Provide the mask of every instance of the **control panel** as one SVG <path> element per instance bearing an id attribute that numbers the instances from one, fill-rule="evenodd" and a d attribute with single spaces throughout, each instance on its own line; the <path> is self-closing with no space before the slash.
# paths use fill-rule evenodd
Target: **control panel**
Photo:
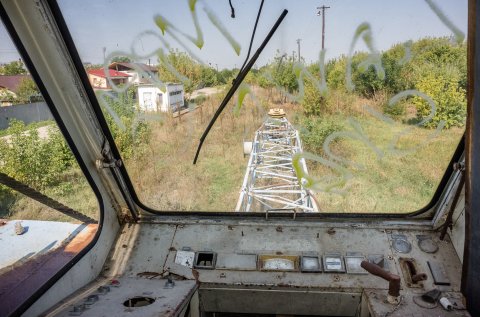
<path id="1" fill-rule="evenodd" d="M 338 227 L 313 227 L 299 225 L 217 224 L 144 224 L 126 227 L 119 239 L 117 248 L 106 265 L 104 275 L 111 279 L 124 280 L 131 292 L 124 292 L 117 299 L 111 298 L 108 305 L 116 304 L 123 305 L 128 298 L 143 297 L 146 289 L 154 293 L 153 299 L 158 300 L 162 295 L 169 280 L 174 283 L 186 281 L 193 282 L 188 294 L 196 287 L 199 311 L 217 313 L 244 313 L 345 316 L 357 316 L 359 311 L 368 311 L 371 316 L 384 316 L 386 311 L 391 316 L 401 316 L 414 308 L 427 314 L 435 312 L 439 316 L 469 316 L 463 305 L 460 291 L 461 264 L 448 237 L 441 242 L 436 233 L 423 230 L 414 230 Z M 72 315 L 75 306 L 89 299 L 88 294 L 71 296 L 61 311 L 63 315 Z M 282 296 L 298 299 L 301 304 L 309 297 L 310 303 L 302 306 L 289 300 L 281 301 Z M 135 287 L 145 280 L 156 283 L 156 287 Z M 91 296 L 98 293 L 98 287 L 87 287 Z M 94 316 L 85 308 L 81 316 Z M 107 305 L 100 298 L 94 305 Z M 160 294 L 153 290 L 159 288 Z"/>

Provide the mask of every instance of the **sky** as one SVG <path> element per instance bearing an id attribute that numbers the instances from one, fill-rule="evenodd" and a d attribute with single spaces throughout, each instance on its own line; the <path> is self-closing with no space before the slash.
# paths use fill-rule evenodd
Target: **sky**
<path id="1" fill-rule="evenodd" d="M 317 61 L 321 46 L 322 17 L 317 15 L 317 7 L 323 5 L 331 7 L 326 10 L 325 43 L 327 60 L 348 53 L 356 29 L 362 22 L 368 22 L 371 26 L 375 47 L 380 51 L 385 50 L 395 44 L 430 36 L 453 36 L 452 32 L 438 17 L 425 1 L 417 0 L 389 1 L 359 0 L 266 0 L 263 7 L 252 50 L 252 54 L 261 43 L 284 9 L 289 11 L 286 17 L 256 63 L 257 67 L 269 63 L 277 53 L 297 56 L 297 39 L 301 39 L 300 44 L 300 55 L 308 62 Z M 185 50 L 170 34 L 163 35 L 154 18 L 160 15 L 166 19 L 178 30 L 196 38 L 195 27 L 189 9 L 187 0 L 165 1 L 157 0 L 137 1 L 117 0 L 86 0 L 82 1 L 60 0 L 58 2 L 83 62 L 103 63 L 104 56 L 116 52 L 131 54 L 133 50 L 136 55 L 144 55 L 136 60 L 157 64 L 157 55 L 147 56 L 152 52 L 165 47 L 160 38 L 165 40 L 170 47 Z M 201 50 L 180 33 L 175 34 L 201 62 L 220 68 L 240 67 L 246 56 L 251 35 L 261 0 L 232 0 L 236 17 L 232 19 L 228 0 L 198 0 L 195 9 L 204 39 L 204 44 Z M 467 0 L 430 0 L 436 4 L 454 25 L 466 35 L 467 27 Z M 0 63 L 8 62 L 19 58 L 3 26 L 0 25 Z M 239 56 L 223 35 L 206 15 L 209 9 L 224 28 L 241 47 Z M 363 43 L 358 43 L 355 47 L 355 51 L 367 49 Z M 146 31 L 151 35 L 139 35 Z"/>

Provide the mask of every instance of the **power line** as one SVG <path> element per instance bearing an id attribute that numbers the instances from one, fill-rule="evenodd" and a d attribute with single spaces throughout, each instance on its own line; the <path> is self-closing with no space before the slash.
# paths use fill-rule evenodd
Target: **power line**
<path id="1" fill-rule="evenodd" d="M 296 41 L 298 45 L 298 60 L 300 63 L 301 59 L 300 50 L 300 45 L 301 39 L 297 39 Z"/>
<path id="2" fill-rule="evenodd" d="M 324 45 L 325 31 L 325 10 L 330 8 L 330 7 L 323 5 L 321 7 L 317 7 L 317 10 L 320 10 L 317 12 L 317 16 L 322 16 L 322 50 L 324 49 Z"/>

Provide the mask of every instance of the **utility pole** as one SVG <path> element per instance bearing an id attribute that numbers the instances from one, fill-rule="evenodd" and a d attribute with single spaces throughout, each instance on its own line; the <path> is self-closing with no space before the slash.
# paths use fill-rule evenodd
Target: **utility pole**
<path id="1" fill-rule="evenodd" d="M 330 7 L 323 5 L 321 7 L 317 7 L 317 10 L 320 10 L 317 12 L 317 16 L 322 16 L 322 50 L 324 49 L 324 45 L 325 31 L 325 9 L 329 9 Z"/>
<path id="2" fill-rule="evenodd" d="M 301 39 L 297 39 L 296 41 L 298 45 L 298 60 L 300 63 L 301 59 L 300 50 L 300 45 Z"/>

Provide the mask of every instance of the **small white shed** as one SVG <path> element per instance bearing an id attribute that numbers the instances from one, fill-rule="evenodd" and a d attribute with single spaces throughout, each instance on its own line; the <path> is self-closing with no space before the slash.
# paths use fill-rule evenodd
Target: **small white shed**
<path id="1" fill-rule="evenodd" d="M 165 92 L 155 85 L 149 84 L 144 84 L 138 85 L 137 93 L 140 110 L 148 112 L 174 112 L 184 107 L 184 91 L 183 84 L 171 83 L 165 83 Z"/>

